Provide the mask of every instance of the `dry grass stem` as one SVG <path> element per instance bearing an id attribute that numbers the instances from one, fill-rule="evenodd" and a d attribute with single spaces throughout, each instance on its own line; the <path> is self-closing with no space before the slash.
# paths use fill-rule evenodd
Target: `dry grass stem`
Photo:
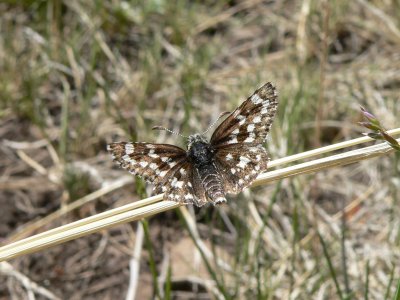
<path id="1" fill-rule="evenodd" d="M 62 299 L 55 295 L 50 291 L 34 282 L 29 278 L 25 275 L 15 269 L 12 265 L 7 262 L 0 262 L 0 274 L 8 275 L 9 276 L 16 279 L 18 281 L 24 286 L 27 291 L 27 293 L 30 297 L 30 299 L 35 299 L 34 294 L 34 292 L 48 299 L 55 300 L 57 300 Z"/>
<path id="2" fill-rule="evenodd" d="M 271 168 L 299 160 L 310 158 L 319 155 L 337 150 L 346 148 L 368 142 L 373 141 L 373 139 L 367 136 L 362 137 L 330 145 L 307 151 L 289 156 L 285 157 L 269 162 L 268 166 Z M 389 134 L 393 136 L 400 135 L 400 128 L 396 128 L 388 131 Z"/>
<path id="3" fill-rule="evenodd" d="M 129 263 L 130 271 L 129 285 L 127 290 L 126 299 L 127 300 L 135 299 L 137 290 L 140 270 L 140 263 L 142 250 L 143 246 L 144 236 L 144 231 L 142 223 L 138 222 L 137 226 L 135 242 L 135 247 L 134 245 L 132 256 Z"/>
<path id="4" fill-rule="evenodd" d="M 180 205 L 174 202 L 162 201 L 162 195 L 157 195 L 109 211 L 62 226 L 4 246 L 0 248 L 0 261 L 6 260 L 34 252 L 105 229 L 109 228 L 116 225 L 138 220 L 165 211 L 179 207 Z M 259 176 L 252 186 L 262 185 L 277 180 L 301 174 L 316 172 L 336 166 L 345 165 L 386 154 L 394 151 L 386 142 L 381 144 L 370 146 L 355 150 L 314 160 L 277 170 L 267 172 Z M 303 158 L 320 153 L 325 153 L 329 147 L 322 147 L 319 152 L 318 149 L 295 156 Z M 354 145 L 354 141 L 360 144 L 360 140 L 369 142 L 370 138 L 361 138 L 339 144 L 340 148 Z M 395 131 L 389 131 L 393 134 L 400 132 L 400 128 Z M 279 164 L 272 160 L 271 165 L 276 166 Z M 281 165 L 284 160 L 280 160 Z M 292 160 L 288 158 L 287 162 Z"/>
<path id="5" fill-rule="evenodd" d="M 23 238 L 30 234 L 34 231 L 42 227 L 59 218 L 67 213 L 72 211 L 88 203 L 97 199 L 102 196 L 107 194 L 128 184 L 133 182 L 133 178 L 130 176 L 125 176 L 102 188 L 79 199 L 73 202 L 63 206 L 59 209 L 52 213 L 47 215 L 39 220 L 27 224 L 20 230 L 15 234 L 11 236 L 8 240 L 13 241 Z"/>

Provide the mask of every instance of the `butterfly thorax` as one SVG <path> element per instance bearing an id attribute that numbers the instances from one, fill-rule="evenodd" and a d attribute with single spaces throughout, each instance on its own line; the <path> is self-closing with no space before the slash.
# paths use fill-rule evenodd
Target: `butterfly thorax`
<path id="1" fill-rule="evenodd" d="M 209 164 L 212 162 L 213 156 L 213 152 L 211 148 L 211 145 L 206 141 L 205 137 L 204 137 L 199 134 L 194 134 L 196 135 L 192 135 L 189 137 L 188 150 L 188 156 L 194 164 L 194 165 L 198 166 L 202 165 Z"/>

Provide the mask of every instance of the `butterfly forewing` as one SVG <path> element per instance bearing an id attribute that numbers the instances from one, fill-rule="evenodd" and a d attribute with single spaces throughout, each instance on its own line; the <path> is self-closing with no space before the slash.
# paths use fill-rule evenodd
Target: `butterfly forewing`
<path id="1" fill-rule="evenodd" d="M 256 144 L 261 144 L 265 142 L 268 133 L 277 109 L 277 95 L 275 87 L 270 83 L 266 83 L 236 109 L 220 124 L 213 134 L 210 142 L 213 147 L 218 148 L 231 144 L 243 143 Z"/>
<path id="2" fill-rule="evenodd" d="M 176 146 L 165 144 L 139 143 L 121 142 L 116 143 L 112 143 L 108 145 L 108 151 L 112 154 L 113 158 L 122 168 L 126 169 L 133 174 L 142 177 L 147 181 L 152 183 L 157 186 L 159 182 L 162 182 L 171 175 L 170 172 L 173 172 L 173 168 L 184 160 L 186 156 L 186 151 Z"/>
<path id="3" fill-rule="evenodd" d="M 181 203 L 194 203 L 200 207 L 208 202 L 205 195 L 205 191 L 201 184 L 200 180 L 191 163 L 187 160 L 186 151 L 178 147 L 167 144 L 136 143 L 120 142 L 118 143 L 112 143 L 108 145 L 108 151 L 110 151 L 114 159 L 121 167 L 153 184 L 155 193 L 164 193 L 164 200 L 170 200 Z"/>
<path id="4" fill-rule="evenodd" d="M 225 191 L 231 193 L 238 193 L 253 182 L 258 175 L 267 169 L 267 163 L 269 159 L 266 151 L 262 145 L 265 141 L 277 109 L 277 94 L 275 89 L 271 83 L 267 83 L 257 90 L 222 122 L 214 132 L 211 139 L 211 145 L 215 150 L 215 162 L 224 180 Z"/>

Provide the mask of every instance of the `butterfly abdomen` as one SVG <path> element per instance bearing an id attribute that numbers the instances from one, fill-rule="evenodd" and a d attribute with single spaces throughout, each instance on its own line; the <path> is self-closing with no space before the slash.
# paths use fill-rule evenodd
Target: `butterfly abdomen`
<path id="1" fill-rule="evenodd" d="M 201 182 L 205 190 L 207 195 L 214 204 L 220 204 L 226 202 L 225 194 L 221 177 L 213 163 L 208 165 L 201 165 L 197 167 L 197 168 Z"/>

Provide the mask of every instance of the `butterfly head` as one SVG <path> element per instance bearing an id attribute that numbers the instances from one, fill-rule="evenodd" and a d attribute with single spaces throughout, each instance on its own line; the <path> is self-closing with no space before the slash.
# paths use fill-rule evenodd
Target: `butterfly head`
<path id="1" fill-rule="evenodd" d="M 201 134 L 195 133 L 197 134 L 190 135 L 188 138 L 188 145 L 187 147 L 189 151 L 192 148 L 193 144 L 197 143 L 201 143 L 208 144 L 208 142 L 206 138 Z"/>

